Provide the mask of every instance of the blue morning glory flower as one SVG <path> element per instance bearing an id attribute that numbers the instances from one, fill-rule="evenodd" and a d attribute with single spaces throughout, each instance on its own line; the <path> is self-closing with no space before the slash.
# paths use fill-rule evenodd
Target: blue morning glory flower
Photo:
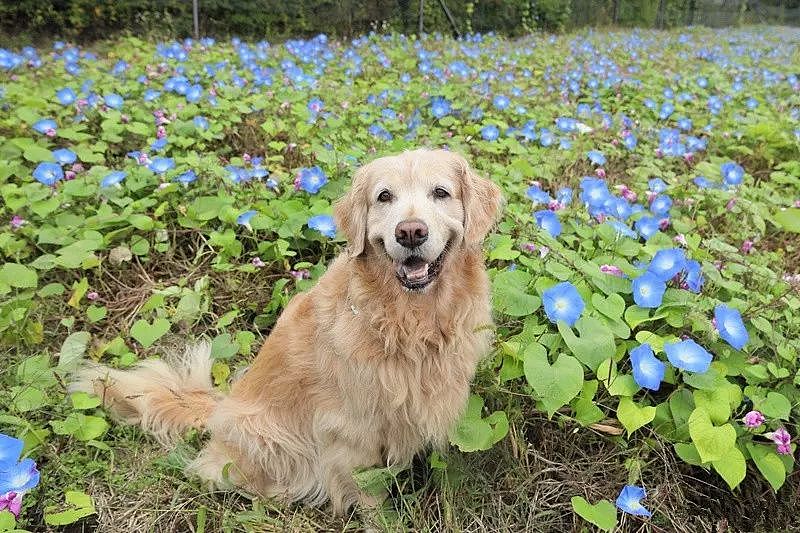
<path id="1" fill-rule="evenodd" d="M 548 193 L 544 191 L 537 185 L 531 185 L 526 191 L 526 196 L 533 201 L 539 203 L 548 204 L 552 199 Z"/>
<path id="2" fill-rule="evenodd" d="M 568 187 L 563 187 L 556 192 L 556 200 L 560 203 L 564 205 L 568 205 L 572 202 L 573 190 Z"/>
<path id="3" fill-rule="evenodd" d="M 570 133 L 576 131 L 577 127 L 577 120 L 572 118 L 564 117 L 558 117 L 555 122 L 558 129 L 562 132 L 566 133 Z"/>
<path id="4" fill-rule="evenodd" d="M 612 227 L 616 232 L 618 236 L 624 236 L 634 239 L 638 236 L 631 228 L 624 223 L 620 221 L 616 220 L 606 220 L 606 224 Z"/>
<path id="5" fill-rule="evenodd" d="M 47 186 L 52 186 L 59 180 L 63 179 L 64 175 L 62 168 L 59 164 L 47 162 L 41 162 L 32 173 L 34 179 Z"/>
<path id="6" fill-rule="evenodd" d="M 571 328 L 581 315 L 585 307 L 585 303 L 580 295 L 574 285 L 568 282 L 562 282 L 544 291 L 542 295 L 542 300 L 545 313 L 548 318 L 552 323 L 556 323 L 561 320 L 567 323 Z"/>
<path id="7" fill-rule="evenodd" d="M 112 186 L 117 185 L 123 181 L 127 175 L 127 173 L 122 171 L 113 171 L 105 176 L 101 181 L 100 185 L 104 188 Z"/>
<path id="8" fill-rule="evenodd" d="M 24 447 L 24 443 L 22 440 L 0 433 L 0 471 L 4 471 L 8 465 L 13 465 L 18 461 Z"/>
<path id="9" fill-rule="evenodd" d="M 659 220 L 653 217 L 643 216 L 636 221 L 634 225 L 636 229 L 643 238 L 647 240 L 655 234 L 660 229 Z"/>
<path id="10" fill-rule="evenodd" d="M 147 167 L 148 169 L 157 174 L 162 174 L 175 167 L 175 163 L 172 158 L 154 157 L 150 163 Z"/>
<path id="11" fill-rule="evenodd" d="M 673 113 L 675 109 L 673 104 L 669 102 L 662 103 L 659 113 L 659 119 L 666 120 Z"/>
<path id="12" fill-rule="evenodd" d="M 677 368 L 683 370 L 698 373 L 703 373 L 707 371 L 712 360 L 712 355 L 701 346 L 691 339 L 687 339 L 682 341 L 664 344 L 664 350 L 671 364 Z"/>
<path id="13" fill-rule="evenodd" d="M 603 153 L 597 150 L 591 150 L 586 154 L 589 159 L 593 164 L 602 166 L 606 163 L 606 159 Z"/>
<path id="14" fill-rule="evenodd" d="M 65 105 L 70 105 L 76 101 L 77 96 L 73 89 L 68 87 L 60 89 L 56 93 L 56 97 L 60 104 Z"/>
<path id="15" fill-rule="evenodd" d="M 554 238 L 558 237 L 562 231 L 562 227 L 559 219 L 556 213 L 550 210 L 539 210 L 534 213 L 535 221 L 540 228 L 544 229 Z"/>
<path id="16" fill-rule="evenodd" d="M 716 305 L 714 313 L 717 331 L 719 331 L 720 337 L 737 350 L 741 350 L 746 345 L 749 340 L 749 334 L 745 327 L 740 313 L 737 309 L 731 308 L 724 304 Z"/>
<path id="17" fill-rule="evenodd" d="M 638 141 L 635 135 L 630 133 L 623 137 L 623 144 L 628 150 L 632 150 L 636 148 Z"/>
<path id="18" fill-rule="evenodd" d="M 662 216 L 667 215 L 673 203 L 670 197 L 662 194 L 655 197 L 650 205 L 650 210 L 653 214 Z"/>
<path id="19" fill-rule="evenodd" d="M 702 289 L 704 283 L 704 279 L 701 266 L 699 262 L 694 260 L 687 260 L 684 265 L 685 277 L 683 281 L 685 288 L 694 293 L 699 293 Z"/>
<path id="20" fill-rule="evenodd" d="M 442 97 L 433 97 L 431 103 L 431 111 L 434 117 L 438 119 L 442 118 L 447 115 L 451 113 L 451 106 L 449 101 Z"/>
<path id="21" fill-rule="evenodd" d="M 316 97 L 311 99 L 307 105 L 307 108 L 312 114 L 316 114 L 322 111 L 324 107 L 324 102 L 319 98 Z"/>
<path id="22" fill-rule="evenodd" d="M 481 130 L 481 135 L 484 140 L 489 141 L 495 141 L 499 136 L 499 130 L 497 126 L 491 124 L 484 126 Z"/>
<path id="23" fill-rule="evenodd" d="M 626 485 L 619 494 L 616 500 L 616 506 L 621 510 L 632 515 L 649 517 L 653 514 L 645 508 L 639 501 L 646 497 L 646 493 L 644 489 L 638 486 Z"/>
<path id="24" fill-rule="evenodd" d="M 684 269 L 686 262 L 685 252 L 679 248 L 673 248 L 660 250 L 655 254 L 647 270 L 662 281 L 667 282 Z"/>
<path id="25" fill-rule="evenodd" d="M 668 186 L 661 178 L 653 178 L 648 181 L 649 190 L 658 194 L 663 192 L 667 190 Z"/>
<path id="26" fill-rule="evenodd" d="M 118 110 L 122 108 L 124 102 L 123 98 L 119 95 L 115 93 L 109 93 L 104 96 L 105 105 L 113 109 Z"/>
<path id="27" fill-rule="evenodd" d="M 510 100 L 507 96 L 503 95 L 496 95 L 493 99 L 493 106 L 497 109 L 502 111 L 508 108 L 510 104 Z"/>
<path id="28" fill-rule="evenodd" d="M 144 92 L 143 97 L 144 102 L 148 102 L 152 101 L 156 99 L 160 96 L 160 92 L 156 90 L 152 89 L 149 89 Z"/>
<path id="29" fill-rule="evenodd" d="M 734 162 L 729 162 L 721 165 L 721 173 L 725 184 L 735 186 L 742 183 L 744 174 L 744 170 L 741 166 Z"/>
<path id="30" fill-rule="evenodd" d="M 604 180 L 586 177 L 582 179 L 580 184 L 582 192 L 581 191 L 580 197 L 581 201 L 591 207 L 601 207 L 609 197 L 610 193 Z"/>
<path id="31" fill-rule="evenodd" d="M 714 183 L 703 176 L 698 176 L 694 178 L 693 183 L 702 189 L 714 188 Z"/>
<path id="32" fill-rule="evenodd" d="M 641 345 L 629 351 L 630 358 L 632 366 L 634 381 L 641 387 L 655 391 L 659 390 L 662 381 L 665 373 L 666 365 L 655 356 L 650 344 L 641 344 Z"/>
<path id="33" fill-rule="evenodd" d="M 199 84 L 195 84 L 190 86 L 185 95 L 186 100 L 190 103 L 196 103 L 202 98 L 203 94 L 203 88 Z"/>
<path id="34" fill-rule="evenodd" d="M 551 131 L 546 128 L 542 128 L 539 137 L 539 141 L 540 145 L 544 147 L 548 147 L 552 145 L 555 141 L 555 137 Z"/>
<path id="35" fill-rule="evenodd" d="M 257 214 L 257 210 L 249 210 L 237 216 L 237 224 L 242 225 L 248 225 L 251 219 Z"/>
<path id="36" fill-rule="evenodd" d="M 317 215 L 310 218 L 307 223 L 308 227 L 317 231 L 330 238 L 334 238 L 336 234 L 336 226 L 333 217 L 329 215 Z"/>
<path id="37" fill-rule="evenodd" d="M 202 116 L 197 116 L 193 118 L 193 123 L 196 128 L 203 130 L 207 130 L 209 127 L 209 120 Z"/>
<path id="38" fill-rule="evenodd" d="M 28 491 L 38 485 L 40 479 L 40 475 L 33 460 L 28 457 L 16 464 L 12 463 L 5 466 L 4 470 L 0 473 L 0 494 L 6 494 L 10 492 L 23 493 Z"/>
<path id="39" fill-rule="evenodd" d="M 158 139 L 152 143 L 151 142 L 150 149 L 151 151 L 156 152 L 161 151 L 168 143 L 168 139 L 167 137 L 163 137 L 159 139 Z"/>
<path id="40" fill-rule="evenodd" d="M 302 190 L 314 194 L 318 193 L 319 191 L 328 181 L 327 177 L 319 166 L 316 166 L 308 168 L 302 168 L 299 172 L 294 184 L 296 190 Z"/>
<path id="41" fill-rule="evenodd" d="M 660 306 L 666 289 L 666 284 L 656 275 L 648 271 L 633 280 L 632 286 L 634 301 L 639 307 L 646 308 L 656 308 Z"/>
<path id="42" fill-rule="evenodd" d="M 77 159 L 77 155 L 72 151 L 68 149 L 58 149 L 51 152 L 56 162 L 62 165 L 73 164 Z"/>
<path id="43" fill-rule="evenodd" d="M 184 172 L 175 178 L 174 180 L 184 184 L 188 184 L 196 181 L 197 177 L 196 173 L 192 170 L 187 170 L 189 171 Z"/>
<path id="44" fill-rule="evenodd" d="M 41 119 L 32 125 L 32 128 L 36 131 L 42 134 L 47 134 L 57 129 L 57 124 L 55 120 L 49 119 Z"/>

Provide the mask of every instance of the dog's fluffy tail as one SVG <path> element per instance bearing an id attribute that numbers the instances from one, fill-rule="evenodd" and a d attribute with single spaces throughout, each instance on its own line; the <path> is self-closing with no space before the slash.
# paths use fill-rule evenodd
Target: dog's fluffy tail
<path id="1" fill-rule="evenodd" d="M 163 360 L 148 360 L 129 370 L 119 370 L 96 364 L 87 365 L 78 371 L 70 387 L 71 391 L 82 391 L 95 394 L 100 397 L 105 407 L 117 418 L 127 423 L 139 425 L 154 436 L 159 442 L 167 446 L 174 443 L 184 431 L 190 428 L 202 428 L 222 397 L 214 391 L 211 376 L 210 343 L 201 343 L 187 347 L 183 355 L 171 356 L 168 363 Z"/>

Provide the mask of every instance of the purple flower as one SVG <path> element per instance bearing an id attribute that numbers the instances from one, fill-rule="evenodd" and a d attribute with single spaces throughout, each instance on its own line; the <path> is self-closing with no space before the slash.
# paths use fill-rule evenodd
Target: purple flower
<path id="1" fill-rule="evenodd" d="M 0 495 L 0 511 L 7 510 L 12 513 L 16 517 L 18 517 L 21 509 L 22 499 L 23 493 L 19 493 L 11 491 L 3 495 Z"/>
<path id="2" fill-rule="evenodd" d="M 773 441 L 776 445 L 776 450 L 778 454 L 785 455 L 791 454 L 791 436 L 785 428 L 781 427 L 774 431 L 763 435 Z"/>
<path id="3" fill-rule="evenodd" d="M 26 220 L 21 217 L 18 215 L 14 215 L 11 220 L 10 223 L 12 229 L 17 229 L 19 228 L 26 223 Z"/>
<path id="4" fill-rule="evenodd" d="M 258 268 L 264 267 L 266 265 L 265 264 L 261 258 L 257 256 L 258 257 L 254 257 L 251 261 L 252 265 Z"/>
<path id="5" fill-rule="evenodd" d="M 762 425 L 765 421 L 765 416 L 761 412 L 753 410 L 749 412 L 744 416 L 743 420 L 745 427 L 750 428 L 756 428 Z"/>
<path id="6" fill-rule="evenodd" d="M 600 270 L 602 273 L 612 275 L 618 277 L 623 277 L 624 275 L 623 271 L 618 266 L 606 264 L 600 265 Z"/>

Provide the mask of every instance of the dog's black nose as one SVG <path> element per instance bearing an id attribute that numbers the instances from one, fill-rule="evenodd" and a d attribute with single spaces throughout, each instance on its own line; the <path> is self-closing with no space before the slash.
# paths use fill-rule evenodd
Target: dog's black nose
<path id="1" fill-rule="evenodd" d="M 395 236 L 398 243 L 407 248 L 415 248 L 423 244 L 428 239 L 428 228 L 425 223 L 418 219 L 409 219 L 398 224 L 395 229 Z"/>

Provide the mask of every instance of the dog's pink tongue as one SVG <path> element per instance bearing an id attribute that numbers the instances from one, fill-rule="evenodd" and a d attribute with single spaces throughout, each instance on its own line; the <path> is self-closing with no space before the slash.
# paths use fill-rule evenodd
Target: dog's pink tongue
<path id="1" fill-rule="evenodd" d="M 413 281 L 422 280 L 426 278 L 428 273 L 429 264 L 425 262 L 421 263 L 412 265 L 407 265 L 405 264 L 402 266 L 403 272 L 407 280 Z"/>

